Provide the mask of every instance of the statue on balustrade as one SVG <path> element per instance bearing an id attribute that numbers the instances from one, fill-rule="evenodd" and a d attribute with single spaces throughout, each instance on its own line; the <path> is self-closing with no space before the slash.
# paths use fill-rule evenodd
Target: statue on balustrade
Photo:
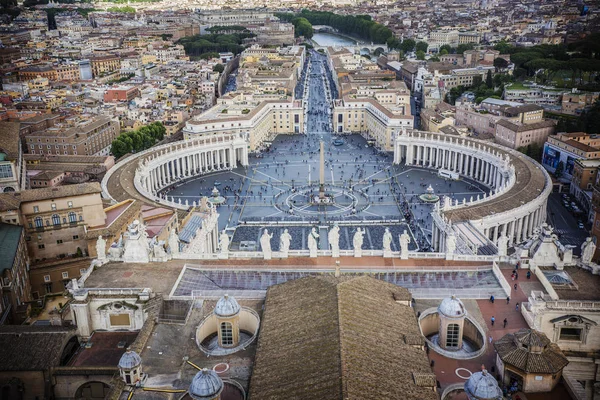
<path id="1" fill-rule="evenodd" d="M 410 235 L 407 232 L 407 230 L 404 230 L 402 234 L 401 234 L 399 238 L 400 246 L 400 255 L 401 259 L 408 259 L 409 245 L 411 241 Z"/>
<path id="2" fill-rule="evenodd" d="M 264 229 L 264 232 L 260 239 L 260 243 L 262 251 L 263 251 L 264 259 L 269 260 L 271 259 L 272 255 L 271 242 L 270 244 L 271 239 L 273 236 L 273 234 L 269 234 L 267 229 Z"/>
<path id="3" fill-rule="evenodd" d="M 588 237 L 581 247 L 581 261 L 583 265 L 589 266 L 592 262 L 593 257 L 596 250 L 596 244 L 593 242 L 592 237 Z"/>
<path id="4" fill-rule="evenodd" d="M 357 257 L 362 257 L 362 252 L 363 238 L 365 231 L 358 227 L 354 235 L 353 240 L 354 256 Z"/>
<path id="5" fill-rule="evenodd" d="M 336 223 L 333 228 L 330 229 L 328 233 L 328 241 L 331 248 L 332 253 L 332 257 L 336 258 L 340 256 L 339 249 L 339 239 L 340 235 L 339 233 L 340 229 L 337 223 Z"/>
<path id="6" fill-rule="evenodd" d="M 284 231 L 280 237 L 280 247 L 279 245 L 280 254 L 281 258 L 287 258 L 288 256 L 290 246 L 292 237 L 291 236 L 288 231 L 288 229 L 284 229 Z"/>
<path id="7" fill-rule="evenodd" d="M 316 228 L 314 227 L 313 227 L 308 237 L 308 246 L 310 254 L 310 257 L 317 257 L 318 244 L 317 240 L 320 236 L 317 232 Z"/>

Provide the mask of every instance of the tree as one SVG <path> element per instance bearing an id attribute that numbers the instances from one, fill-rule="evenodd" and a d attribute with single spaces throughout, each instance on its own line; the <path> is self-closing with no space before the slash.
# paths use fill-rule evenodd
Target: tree
<path id="1" fill-rule="evenodd" d="M 491 72 L 491 70 L 489 70 L 487 71 L 486 80 L 486 86 L 491 89 L 492 88 L 494 87 L 493 80 Z"/>
<path id="2" fill-rule="evenodd" d="M 509 54 L 512 52 L 513 48 L 512 46 L 508 44 L 505 40 L 502 40 L 494 46 L 494 49 L 500 51 L 500 54 Z"/>
<path id="3" fill-rule="evenodd" d="M 444 55 L 445 55 L 449 54 L 447 49 L 443 48 L 445 49 L 441 49 L 439 54 L 443 56 Z"/>
<path id="4" fill-rule="evenodd" d="M 417 50 L 419 51 L 416 51 L 416 58 L 419 60 L 425 60 L 425 52 L 421 50 Z"/>
<path id="5" fill-rule="evenodd" d="M 223 64 L 217 64 L 213 67 L 213 71 L 216 72 L 222 73 L 223 72 L 225 68 Z"/>
<path id="6" fill-rule="evenodd" d="M 111 151 L 113 155 L 116 159 L 118 159 L 131 151 L 131 147 L 130 147 L 119 137 L 113 140 L 111 148 Z"/>
<path id="7" fill-rule="evenodd" d="M 447 52 L 444 54 L 451 54 L 452 52 L 452 48 L 449 44 L 445 44 L 441 46 L 440 47 L 440 55 L 443 51 Z"/>
<path id="8" fill-rule="evenodd" d="M 457 55 L 458 54 L 462 54 L 466 51 L 468 50 L 472 50 L 474 48 L 474 44 L 472 43 L 468 43 L 464 44 L 459 44 L 456 50 Z"/>
<path id="9" fill-rule="evenodd" d="M 417 51 L 422 50 L 420 51 L 427 52 L 428 47 L 428 43 L 427 43 L 423 41 L 420 41 L 416 43 L 415 47 Z"/>
<path id="10" fill-rule="evenodd" d="M 400 41 L 395 37 L 390 37 L 386 42 L 389 48 L 392 49 L 399 49 L 400 47 Z"/>
<path id="11" fill-rule="evenodd" d="M 507 60 L 503 58 L 499 57 L 498 57 L 494 59 L 493 64 L 495 68 L 496 72 L 502 71 L 506 69 L 507 68 L 509 64 Z"/>
<path id="12" fill-rule="evenodd" d="M 557 166 L 554 173 L 555 178 L 557 178 L 557 179 L 561 177 L 564 171 L 564 162 L 562 161 L 560 161 Z"/>
<path id="13" fill-rule="evenodd" d="M 403 40 L 400 46 L 401 50 L 405 52 L 403 53 L 408 53 L 412 51 L 415 47 L 416 44 L 414 40 L 412 39 L 407 39 Z"/>
<path id="14" fill-rule="evenodd" d="M 292 20 L 292 24 L 294 25 L 295 31 L 295 36 L 298 37 L 302 36 L 308 39 L 312 38 L 314 32 L 311 24 L 306 18 L 302 17 L 297 17 Z"/>

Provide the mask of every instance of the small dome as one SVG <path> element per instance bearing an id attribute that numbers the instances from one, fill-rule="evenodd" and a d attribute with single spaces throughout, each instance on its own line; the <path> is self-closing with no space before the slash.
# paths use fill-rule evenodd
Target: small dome
<path id="1" fill-rule="evenodd" d="M 214 371 L 204 368 L 195 375 L 189 389 L 189 393 L 192 398 L 196 400 L 211 400 L 218 396 L 223 389 L 224 385 L 222 381 Z"/>
<path id="2" fill-rule="evenodd" d="M 470 400 L 501 400 L 503 394 L 495 378 L 489 374 L 486 370 L 479 372 L 473 373 L 469 379 L 465 382 L 464 389 L 467 395 Z"/>
<path id="3" fill-rule="evenodd" d="M 453 295 L 449 298 L 445 298 L 440 304 L 438 308 L 439 313 L 443 314 L 445 316 L 452 318 L 464 317 L 467 313 L 463 303 L 456 297 Z"/>
<path id="4" fill-rule="evenodd" d="M 226 294 L 221 298 L 219 299 L 215 307 L 214 312 L 217 316 L 226 317 L 233 316 L 239 313 L 241 308 L 235 298 L 229 296 Z"/>
<path id="5" fill-rule="evenodd" d="M 118 363 L 118 367 L 122 369 L 132 369 L 139 366 L 142 362 L 141 357 L 135 352 L 129 349 L 123 354 Z"/>

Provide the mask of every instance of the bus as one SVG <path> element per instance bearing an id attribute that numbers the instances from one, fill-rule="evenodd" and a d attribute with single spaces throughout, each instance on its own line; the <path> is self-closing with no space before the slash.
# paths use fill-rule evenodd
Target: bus
<path id="1" fill-rule="evenodd" d="M 444 178 L 444 179 L 459 180 L 459 174 L 455 172 L 443 169 L 440 169 L 438 172 L 438 176 Z"/>

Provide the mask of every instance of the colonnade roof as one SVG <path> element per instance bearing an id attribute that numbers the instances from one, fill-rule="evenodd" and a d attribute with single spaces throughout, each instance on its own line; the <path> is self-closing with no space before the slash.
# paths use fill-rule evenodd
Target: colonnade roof
<path id="1" fill-rule="evenodd" d="M 540 165 L 523 155 L 512 152 L 508 152 L 503 149 L 499 151 L 503 157 L 507 153 L 509 154 L 511 163 L 515 169 L 516 181 L 513 186 L 508 191 L 497 198 L 478 204 L 444 212 L 444 215 L 453 222 L 468 220 L 478 220 L 488 216 L 509 211 L 534 200 L 541 195 L 545 187 L 547 176 Z"/>

